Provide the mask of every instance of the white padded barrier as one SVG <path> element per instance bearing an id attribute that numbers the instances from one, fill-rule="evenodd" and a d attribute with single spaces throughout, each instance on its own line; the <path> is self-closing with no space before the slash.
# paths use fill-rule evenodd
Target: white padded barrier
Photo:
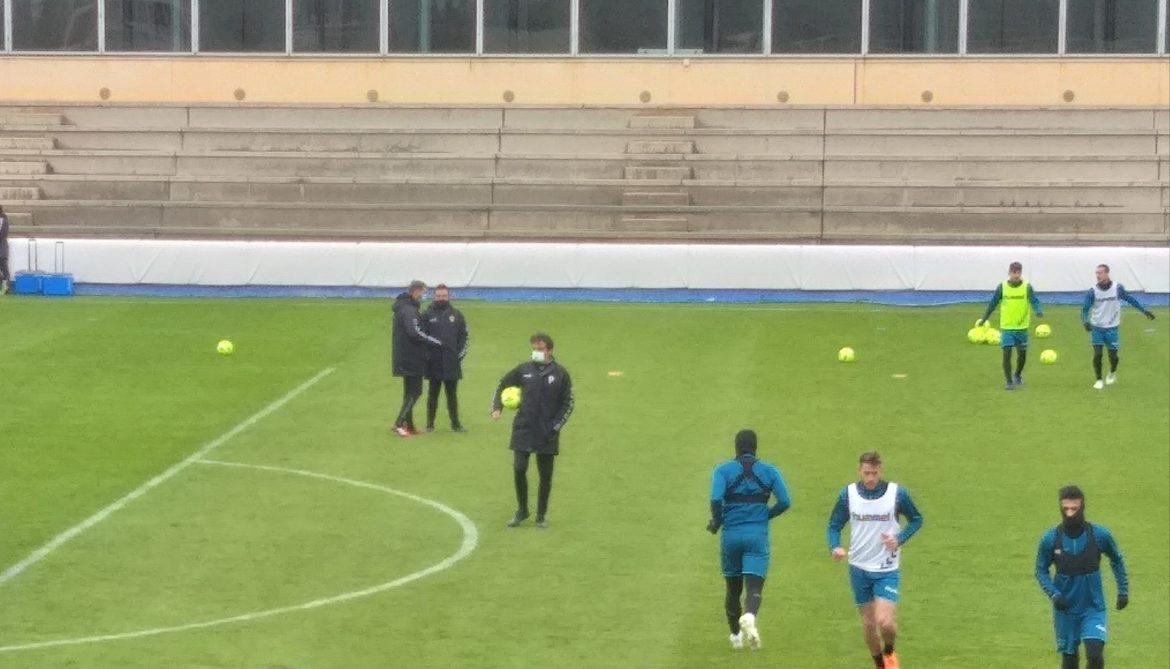
<path id="1" fill-rule="evenodd" d="M 378 288 L 403 286 L 413 278 L 460 287 L 489 288 L 648 288 L 815 290 L 904 290 L 943 291 L 986 290 L 1004 277 L 1010 261 L 1024 262 L 1026 276 L 1042 291 L 1079 291 L 1092 284 L 1095 265 L 1106 262 L 1113 268 L 1113 278 L 1134 291 L 1170 294 L 1170 249 L 1138 247 L 968 247 L 643 244 L 493 243 L 412 243 L 112 240 L 65 239 L 67 268 L 79 283 L 214 286 L 348 286 Z M 10 254 L 14 272 L 27 269 L 28 239 L 12 239 Z M 37 239 L 41 270 L 52 270 L 55 239 Z"/>

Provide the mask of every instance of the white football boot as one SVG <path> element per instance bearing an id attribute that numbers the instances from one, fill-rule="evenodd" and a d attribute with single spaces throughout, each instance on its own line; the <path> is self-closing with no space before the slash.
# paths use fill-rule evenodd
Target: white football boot
<path id="1" fill-rule="evenodd" d="M 1116 374 L 1112 372 L 1106 375 L 1105 382 L 1106 385 L 1111 385 L 1115 384 L 1117 379 Z"/>
<path id="2" fill-rule="evenodd" d="M 1105 384 L 1103 380 L 1097 379 L 1093 385 L 1093 388 L 1099 390 L 1103 389 Z"/>
<path id="3" fill-rule="evenodd" d="M 733 650 L 742 650 L 744 647 L 744 636 L 742 631 L 736 634 L 731 634 L 729 638 L 731 646 Z"/>
<path id="4" fill-rule="evenodd" d="M 740 617 L 739 622 L 741 629 L 741 634 L 746 640 L 748 646 L 753 650 L 757 650 L 761 648 L 762 644 L 759 632 L 756 623 L 756 618 L 754 614 L 746 613 Z"/>

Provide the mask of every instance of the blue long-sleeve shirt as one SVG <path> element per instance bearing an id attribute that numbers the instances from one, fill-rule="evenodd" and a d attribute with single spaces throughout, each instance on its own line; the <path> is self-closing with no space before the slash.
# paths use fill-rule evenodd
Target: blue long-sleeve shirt
<path id="1" fill-rule="evenodd" d="M 1117 294 L 1119 299 L 1128 303 L 1142 313 L 1146 314 L 1148 309 L 1134 296 L 1127 291 L 1122 284 L 1117 283 Z M 1081 314 L 1082 322 L 1086 324 L 1090 323 L 1090 313 L 1095 302 L 1096 296 L 1094 289 L 1090 288 L 1087 292 L 1083 301 Z"/>
<path id="2" fill-rule="evenodd" d="M 1003 298 L 1003 284 L 1001 283 L 996 288 L 981 320 L 986 322 Z M 1043 311 L 1040 303 L 1031 284 L 1028 284 L 1027 291 L 1027 298 L 1033 311 L 1038 317 L 1043 318 Z"/>
<path id="3" fill-rule="evenodd" d="M 897 537 L 899 544 L 905 544 L 921 527 L 924 521 L 923 517 L 906 488 L 899 485 L 896 500 L 896 515 L 907 518 L 907 523 L 899 533 Z M 841 534 L 850 517 L 848 487 L 843 488 L 831 513 L 827 531 L 827 539 L 830 550 L 841 547 Z M 887 493 L 889 482 L 880 481 L 872 491 L 859 482 L 857 487 L 861 497 L 868 500 L 879 499 Z"/>
<path id="4" fill-rule="evenodd" d="M 1071 611 L 1102 610 L 1106 608 L 1100 571 L 1080 576 L 1051 575 L 1050 570 L 1055 561 L 1054 550 L 1056 526 L 1046 532 L 1040 541 L 1036 558 L 1035 577 L 1046 595 L 1050 598 L 1059 591 L 1068 603 Z M 1109 557 L 1113 574 L 1116 581 L 1118 594 L 1129 594 L 1129 583 L 1127 569 L 1121 551 L 1108 528 L 1094 524 L 1092 526 L 1100 553 Z M 1063 536 L 1061 550 L 1068 555 L 1077 555 L 1088 547 L 1088 532 L 1084 531 L 1078 538 Z"/>
<path id="5" fill-rule="evenodd" d="M 739 503 L 725 504 L 724 499 L 729 487 L 744 471 L 743 464 L 737 459 L 721 463 L 713 470 L 710 494 L 710 499 L 713 517 L 721 522 L 725 529 L 750 529 L 755 526 L 766 531 L 770 519 L 780 515 L 790 508 L 791 502 L 788 489 L 779 469 L 773 465 L 745 454 L 744 458 L 753 458 L 753 474 L 765 485 L 771 488 L 771 493 L 776 502 L 770 507 L 765 503 Z M 757 494 L 763 491 L 761 487 L 749 479 L 744 479 L 731 492 L 739 494 Z"/>

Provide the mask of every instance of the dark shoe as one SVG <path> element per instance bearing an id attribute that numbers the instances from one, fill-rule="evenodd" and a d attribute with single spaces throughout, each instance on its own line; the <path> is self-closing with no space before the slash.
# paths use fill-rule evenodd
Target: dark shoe
<path id="1" fill-rule="evenodd" d="M 467 431 L 468 430 L 460 425 L 456 425 L 451 428 L 453 432 L 460 433 L 466 433 Z"/>
<path id="2" fill-rule="evenodd" d="M 519 526 L 529 517 L 529 513 L 526 511 L 517 511 L 514 515 L 511 521 L 507 522 L 507 527 L 514 528 Z"/>
<path id="3" fill-rule="evenodd" d="M 428 425 L 424 430 L 428 433 L 433 433 L 435 429 L 433 425 Z"/>
<path id="4" fill-rule="evenodd" d="M 547 518 L 544 516 L 538 516 L 535 522 L 536 527 L 542 529 L 548 529 L 549 525 Z"/>
<path id="5" fill-rule="evenodd" d="M 1017 373 L 1014 380 L 1014 384 L 1018 387 L 1024 385 L 1023 378 L 1022 380 L 1022 375 L 1018 374 Z"/>
<path id="6" fill-rule="evenodd" d="M 1015 389 L 1015 385 L 1010 381 L 1006 383 L 1005 390 L 1011 391 Z"/>

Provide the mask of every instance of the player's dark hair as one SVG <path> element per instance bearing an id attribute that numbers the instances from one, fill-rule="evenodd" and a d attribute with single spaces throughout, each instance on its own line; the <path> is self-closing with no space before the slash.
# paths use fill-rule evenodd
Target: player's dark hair
<path id="1" fill-rule="evenodd" d="M 736 455 L 739 456 L 748 453 L 754 454 L 757 450 L 757 435 L 752 429 L 743 429 L 738 432 L 735 437 L 735 445 Z"/>
<path id="2" fill-rule="evenodd" d="M 1022 271 L 1022 263 L 1018 262 L 1019 261 L 1015 261 L 1009 264 L 1009 271 Z"/>
<path id="3" fill-rule="evenodd" d="M 540 332 L 533 334 L 530 338 L 530 343 L 543 342 L 548 350 L 552 350 L 554 347 L 553 339 L 547 334 Z"/>
<path id="4" fill-rule="evenodd" d="M 1108 273 L 1111 271 L 1109 265 L 1102 263 L 1097 266 L 1098 268 L 1102 268 Z"/>
<path id="5" fill-rule="evenodd" d="M 862 454 L 859 458 L 859 465 L 868 465 L 880 467 L 882 463 L 881 457 L 878 451 L 870 451 Z"/>
<path id="6" fill-rule="evenodd" d="M 1083 491 L 1076 485 L 1063 486 L 1059 491 L 1059 500 L 1079 500 L 1084 501 L 1085 497 Z"/>
<path id="7" fill-rule="evenodd" d="M 449 290 L 448 286 L 444 283 L 440 283 L 434 287 L 435 292 L 436 291 L 443 290 Z"/>
<path id="8" fill-rule="evenodd" d="M 409 285 L 408 290 L 412 292 L 419 289 L 426 289 L 426 285 L 425 282 L 416 279 L 411 281 Z"/>

